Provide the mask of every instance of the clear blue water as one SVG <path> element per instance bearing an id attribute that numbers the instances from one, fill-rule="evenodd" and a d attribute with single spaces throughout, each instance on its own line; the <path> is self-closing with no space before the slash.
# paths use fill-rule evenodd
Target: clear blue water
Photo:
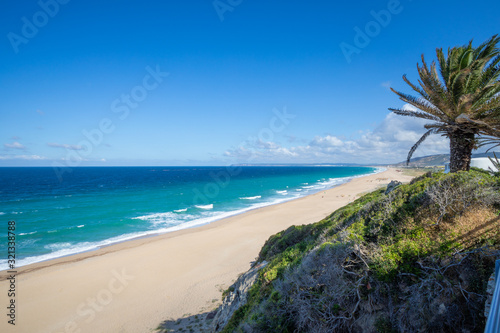
<path id="1" fill-rule="evenodd" d="M 0 222 L 0 240 L 0 270 L 7 269 L 7 221 L 16 221 L 16 267 L 53 258 L 90 250 L 129 239 L 202 225 L 229 216 L 257 208 L 286 201 L 336 186 L 355 176 L 376 172 L 376 168 L 358 167 L 90 167 L 73 168 L 71 173 L 65 173 L 62 179 L 58 179 L 53 168 L 0 168 Z"/>

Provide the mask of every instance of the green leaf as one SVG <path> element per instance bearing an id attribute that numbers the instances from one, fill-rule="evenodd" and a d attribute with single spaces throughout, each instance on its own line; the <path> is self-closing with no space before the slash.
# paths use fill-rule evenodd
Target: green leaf
<path id="1" fill-rule="evenodd" d="M 469 67 L 473 60 L 473 52 L 472 50 L 468 50 L 463 53 L 460 63 L 460 70 Z"/>

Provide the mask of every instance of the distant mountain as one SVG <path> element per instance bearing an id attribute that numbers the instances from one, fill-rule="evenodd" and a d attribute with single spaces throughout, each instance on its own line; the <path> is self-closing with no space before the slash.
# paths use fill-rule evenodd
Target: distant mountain
<path id="1" fill-rule="evenodd" d="M 372 164 L 347 163 L 244 163 L 231 165 L 236 167 L 245 166 L 290 166 L 294 167 L 301 166 L 342 166 L 346 167 L 367 166 L 371 166 L 375 167 L 382 166 L 402 167 L 406 167 L 406 161 L 393 164 L 381 163 L 383 164 L 370 163 Z M 432 155 L 421 157 L 412 158 L 409 167 L 430 167 L 443 166 L 449 162 L 449 154 L 439 154 L 437 155 Z M 473 158 L 488 157 L 493 157 L 493 152 L 488 153 L 480 153 L 472 155 Z M 496 152 L 497 157 L 500 159 L 500 152 Z"/>
<path id="2" fill-rule="evenodd" d="M 413 158 L 411 160 L 409 167 L 426 167 L 443 166 L 447 163 L 449 163 L 449 154 L 440 154 L 438 155 L 433 155 L 421 157 Z M 481 153 L 473 154 L 471 158 L 493 157 L 493 151 L 488 153 Z M 406 161 L 400 162 L 394 165 L 394 166 L 398 167 L 402 167 L 406 166 Z M 496 152 L 496 156 L 500 158 L 500 152 Z"/>
<path id="3" fill-rule="evenodd" d="M 441 154 L 439 155 L 433 155 L 421 157 L 412 158 L 410 164 L 407 166 L 412 167 L 420 167 L 439 166 L 443 166 L 447 163 L 449 162 L 449 154 Z M 396 164 L 393 166 L 401 167 L 406 166 L 406 161 L 404 161 Z"/>
<path id="4" fill-rule="evenodd" d="M 473 158 L 488 157 L 492 157 L 493 159 L 494 155 L 492 154 L 496 154 L 497 158 L 500 158 L 500 152 L 488 152 L 490 153 L 485 153 L 473 154 L 472 157 Z"/>

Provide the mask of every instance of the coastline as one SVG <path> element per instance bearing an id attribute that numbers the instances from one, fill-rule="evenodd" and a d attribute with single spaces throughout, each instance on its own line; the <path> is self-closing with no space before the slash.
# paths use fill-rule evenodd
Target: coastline
<path id="1" fill-rule="evenodd" d="M 1 331 L 76 332 L 145 332 L 153 330 L 163 321 L 210 311 L 220 303 L 221 291 L 226 288 L 242 273 L 248 269 L 266 240 L 272 235 L 292 225 L 306 224 L 316 222 L 365 193 L 386 185 L 392 180 L 408 181 L 414 178 L 392 169 L 382 172 L 353 178 L 348 182 L 327 190 L 289 201 L 252 210 L 201 226 L 127 241 L 107 246 L 100 249 L 23 266 L 17 269 L 18 302 L 19 316 L 15 327 L 7 324 L 6 320 L 0 322 Z M 8 290 L 7 273 L 3 270 L 0 283 L 0 290 Z M 1 304 L 7 304 L 7 294 L 2 292 Z"/>
<path id="2" fill-rule="evenodd" d="M 16 267 L 18 268 L 34 264 L 94 251 L 125 242 L 145 238 L 154 237 L 169 233 L 187 229 L 195 228 L 261 208 L 294 200 L 320 192 L 325 190 L 324 186 L 326 182 L 319 182 L 310 187 L 314 190 L 306 192 L 297 192 L 293 197 L 286 193 L 281 199 L 279 195 L 269 198 L 266 201 L 251 205 L 247 207 L 226 211 L 218 211 L 215 216 L 207 217 L 194 217 L 190 220 L 177 225 L 150 230 L 136 231 L 117 235 L 113 235 L 108 238 L 95 241 L 89 240 L 89 241 L 77 243 L 73 247 L 61 249 L 53 252 L 31 256 L 23 258 L 16 258 Z M 367 166 L 373 169 L 372 172 L 359 175 L 334 178 L 330 178 L 328 182 L 331 184 L 325 189 L 329 189 L 343 184 L 354 178 L 362 177 L 382 172 L 386 170 L 385 168 Z M 0 260 L 0 272 L 8 270 L 7 260 Z M 133 219 L 140 219 L 145 216 L 140 216 Z M 210 204 L 209 212 L 214 207 Z M 19 236 L 24 235 L 21 232 Z M 0 281 L 2 280 L 0 274 Z"/>

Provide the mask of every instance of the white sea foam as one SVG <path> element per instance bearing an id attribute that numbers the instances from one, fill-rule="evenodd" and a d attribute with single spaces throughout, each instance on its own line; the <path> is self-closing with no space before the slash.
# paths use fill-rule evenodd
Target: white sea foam
<path id="1" fill-rule="evenodd" d="M 168 227 L 184 223 L 191 220 L 195 219 L 197 216 L 189 214 L 179 214 L 171 212 L 166 212 L 162 213 L 155 213 L 137 217 L 133 218 L 149 222 L 155 227 Z"/>
<path id="2" fill-rule="evenodd" d="M 94 242 L 84 242 L 68 245 L 69 243 L 59 243 L 51 244 L 44 246 L 48 250 L 52 250 L 52 252 L 43 255 L 27 257 L 25 258 L 16 260 L 16 266 L 18 267 L 53 259 L 66 256 L 89 251 L 98 249 L 102 247 L 145 236 L 161 233 L 164 229 L 158 230 L 147 232 L 142 232 L 132 233 L 110 238 L 105 240 Z M 4 270 L 8 269 L 7 260 L 2 259 L 0 262 L 0 270 Z"/>
<path id="3" fill-rule="evenodd" d="M 66 242 L 62 242 L 60 243 L 56 243 L 45 245 L 44 248 L 48 250 L 55 251 L 66 249 L 70 248 L 72 245 L 72 243 Z"/>
<path id="4" fill-rule="evenodd" d="M 167 212 L 165 213 L 155 213 L 142 216 L 136 217 L 133 219 L 137 219 L 149 222 L 150 223 L 154 225 L 152 226 L 163 225 L 170 225 L 178 221 L 179 215 L 172 212 Z"/>
<path id="5" fill-rule="evenodd" d="M 95 242 L 83 242 L 74 244 L 68 243 L 57 243 L 49 245 L 47 249 L 51 249 L 50 253 L 16 260 L 16 266 L 23 266 L 34 263 L 93 250 L 109 245 L 133 239 L 156 234 L 166 233 L 198 226 L 208 224 L 214 221 L 243 213 L 251 210 L 292 200 L 311 193 L 321 188 L 332 187 L 346 182 L 354 178 L 362 177 L 369 174 L 340 178 L 334 178 L 317 184 L 317 186 L 301 193 L 295 193 L 291 195 L 285 190 L 275 192 L 283 196 L 279 198 L 271 198 L 263 202 L 257 202 L 246 208 L 237 210 L 222 212 L 208 210 L 213 209 L 213 205 L 204 205 L 205 210 L 201 215 L 179 214 L 174 214 L 173 212 L 161 213 L 156 213 L 133 218 L 151 222 L 156 229 L 126 234 Z M 0 270 L 4 270 L 8 269 L 7 260 L 0 258 Z M 386 170 L 385 168 L 377 168 L 372 174 L 380 173 Z M 57 232 L 57 230 L 52 230 L 51 232 Z M 300 192 L 300 188 L 295 190 Z"/>
<path id="6" fill-rule="evenodd" d="M 174 210 L 175 214 L 176 213 L 186 212 L 187 210 L 187 208 L 183 209 Z"/>
<path id="7" fill-rule="evenodd" d="M 253 200 L 260 199 L 261 197 L 259 194 L 258 196 L 246 197 L 240 197 L 241 200 Z"/>
<path id="8" fill-rule="evenodd" d="M 40 239 L 36 239 L 30 238 L 32 239 L 27 239 L 19 240 L 17 244 L 17 245 L 20 250 L 32 246 L 36 243 L 40 241 Z M 17 260 L 16 263 L 17 265 Z"/>
<path id="9" fill-rule="evenodd" d="M 37 231 L 32 231 L 34 232 L 24 233 L 20 233 L 17 235 L 21 236 L 26 235 L 31 235 L 37 233 Z"/>
<path id="10" fill-rule="evenodd" d="M 176 216 L 176 215 L 170 212 L 166 212 L 168 213 L 157 213 L 151 214 L 135 217 L 132 219 L 147 220 L 164 220 L 168 218 L 172 218 Z"/>
<path id="11" fill-rule="evenodd" d="M 77 228 L 81 228 L 85 226 L 86 225 L 81 225 L 77 226 Z"/>
<path id="12" fill-rule="evenodd" d="M 0 215 L 5 215 L 7 213 L 1 212 L 0 211 Z"/>
<path id="13" fill-rule="evenodd" d="M 213 209 L 213 204 L 208 204 L 210 205 L 195 205 L 195 207 L 200 209 L 209 210 Z"/>
<path id="14" fill-rule="evenodd" d="M 156 213 L 133 218 L 152 222 L 154 226 L 164 226 L 164 227 L 152 230 L 145 231 L 126 234 L 95 242 L 83 242 L 68 246 L 68 243 L 59 243 L 48 245 L 49 248 L 54 248 L 53 252 L 37 256 L 34 256 L 16 260 L 16 266 L 20 267 L 30 264 L 75 254 L 95 250 L 110 245 L 137 238 L 166 233 L 195 227 L 203 225 L 232 216 L 241 214 L 251 210 L 292 200 L 299 197 L 299 195 L 270 200 L 266 202 L 256 203 L 243 209 L 223 212 L 204 212 L 202 217 L 186 214 L 179 215 L 171 212 L 163 213 Z M 8 269 L 7 260 L 0 259 L 0 270 L 4 270 Z M 177 219 L 168 220 L 175 215 Z M 180 222 L 179 216 L 185 217 Z M 173 226 L 172 223 L 178 223 Z"/>

